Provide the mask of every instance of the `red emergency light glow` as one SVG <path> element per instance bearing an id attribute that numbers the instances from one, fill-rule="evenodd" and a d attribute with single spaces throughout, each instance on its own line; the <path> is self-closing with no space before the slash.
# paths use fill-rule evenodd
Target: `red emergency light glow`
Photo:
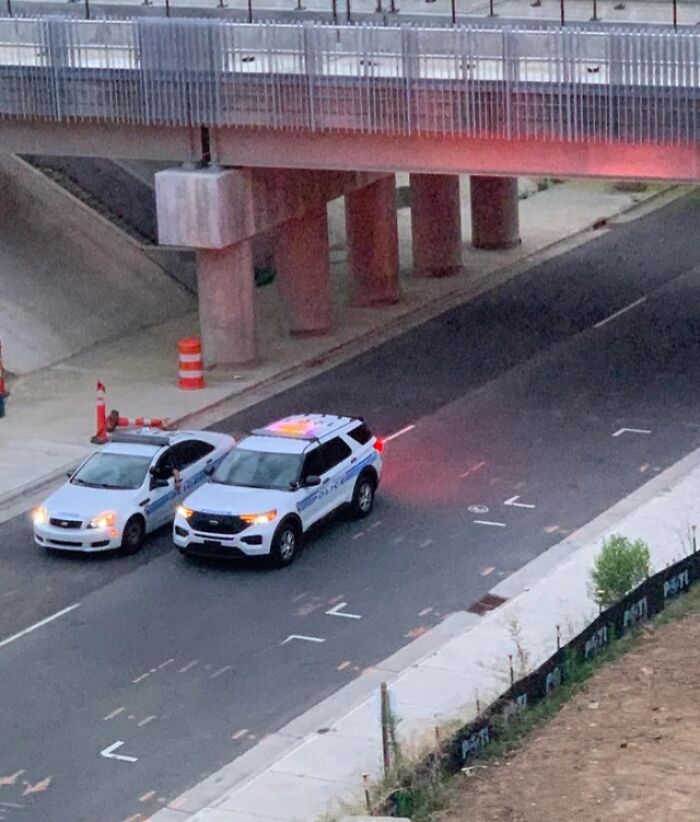
<path id="1" fill-rule="evenodd" d="M 383 453 L 384 449 L 384 441 L 380 438 L 376 438 L 374 443 L 373 446 L 375 450 L 379 453 Z"/>

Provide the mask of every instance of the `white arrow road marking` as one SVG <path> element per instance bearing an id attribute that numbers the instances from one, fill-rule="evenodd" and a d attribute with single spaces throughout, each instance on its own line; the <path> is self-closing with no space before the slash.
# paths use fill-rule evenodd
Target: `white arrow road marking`
<path id="1" fill-rule="evenodd" d="M 517 507 L 530 509 L 534 509 L 536 506 L 533 504 L 527 504 L 518 502 L 516 501 L 520 499 L 519 495 L 516 495 L 505 501 L 504 500 L 504 505 Z"/>
<path id="2" fill-rule="evenodd" d="M 350 613 L 341 613 L 342 609 L 346 607 L 348 603 L 346 602 L 340 602 L 332 608 L 324 613 L 328 615 L 333 615 L 353 619 L 361 619 L 361 615 L 354 614 Z"/>
<path id="3" fill-rule="evenodd" d="M 625 433 L 650 434 L 652 433 L 651 430 L 642 429 L 626 428 L 621 428 L 611 435 L 614 437 L 618 437 Z"/>
<path id="4" fill-rule="evenodd" d="M 317 643 L 322 643 L 326 640 L 323 638 L 314 637 L 302 635 L 290 635 L 280 644 L 283 645 L 290 641 L 295 639 Z"/>
<path id="5" fill-rule="evenodd" d="M 115 754 L 114 751 L 121 747 L 125 743 L 122 741 L 117 741 L 100 752 L 101 756 L 110 759 L 115 759 L 121 761 L 129 762 L 133 763 L 139 761 L 136 757 L 125 755 Z"/>
<path id="6" fill-rule="evenodd" d="M 478 520 L 473 520 L 473 523 L 476 524 L 499 527 L 506 527 L 506 524 L 501 522 L 488 521 Z"/>

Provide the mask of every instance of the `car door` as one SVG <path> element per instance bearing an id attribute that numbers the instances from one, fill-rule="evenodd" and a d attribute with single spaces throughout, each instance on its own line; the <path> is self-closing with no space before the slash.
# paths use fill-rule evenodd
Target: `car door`
<path id="1" fill-rule="evenodd" d="M 326 492 L 323 496 L 321 516 L 326 516 L 345 502 L 347 488 L 343 480 L 351 466 L 352 448 L 338 436 L 321 445 L 325 470 L 322 479 L 322 488 Z"/>
<path id="2" fill-rule="evenodd" d="M 324 499 L 323 476 L 326 470 L 323 446 L 316 446 L 305 454 L 302 466 L 300 497 L 297 503 L 297 510 L 300 515 L 305 530 L 322 516 Z M 305 480 L 311 476 L 318 476 L 321 480 L 321 485 L 305 487 Z"/>
<path id="3" fill-rule="evenodd" d="M 213 463 L 213 456 L 214 446 L 202 440 L 190 439 L 176 444 L 172 447 L 174 468 L 179 472 L 179 481 L 177 489 L 178 503 L 182 501 L 185 497 L 206 481 L 207 477 L 204 471 L 208 461 Z"/>
<path id="4" fill-rule="evenodd" d="M 176 494 L 172 448 L 167 448 L 158 458 L 151 469 L 149 493 L 149 501 L 144 510 L 147 520 L 147 530 L 151 531 L 164 525 L 174 518 L 174 512 L 176 504 Z M 159 485 L 162 481 L 166 485 Z"/>

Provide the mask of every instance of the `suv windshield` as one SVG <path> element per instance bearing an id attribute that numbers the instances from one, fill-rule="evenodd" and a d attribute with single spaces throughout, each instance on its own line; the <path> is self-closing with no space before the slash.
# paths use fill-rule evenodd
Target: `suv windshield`
<path id="1" fill-rule="evenodd" d="M 115 489 L 136 489 L 141 486 L 145 478 L 151 462 L 151 457 L 112 453 L 98 452 L 74 474 L 70 481 L 74 484 L 91 487 Z"/>
<path id="2" fill-rule="evenodd" d="M 227 456 L 213 475 L 212 480 L 220 484 L 282 490 L 290 490 L 292 484 L 298 481 L 301 462 L 301 454 L 259 452 L 235 447 Z"/>

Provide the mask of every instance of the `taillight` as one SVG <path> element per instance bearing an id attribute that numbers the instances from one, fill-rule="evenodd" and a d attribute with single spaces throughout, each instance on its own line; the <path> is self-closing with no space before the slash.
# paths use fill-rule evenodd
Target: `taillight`
<path id="1" fill-rule="evenodd" d="M 384 450 L 384 442 L 383 440 L 379 438 L 375 438 L 375 440 L 373 444 L 374 449 L 379 453 L 382 453 Z"/>

